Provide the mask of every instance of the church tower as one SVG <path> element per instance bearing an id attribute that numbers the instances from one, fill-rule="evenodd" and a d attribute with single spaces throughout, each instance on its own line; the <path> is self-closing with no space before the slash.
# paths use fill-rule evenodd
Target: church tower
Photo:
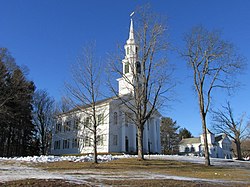
<path id="1" fill-rule="evenodd" d="M 139 61 L 138 60 L 138 54 L 139 48 L 138 44 L 136 44 L 134 37 L 133 21 L 131 18 L 130 26 L 129 37 L 124 47 L 125 51 L 125 57 L 122 61 L 122 68 L 123 66 L 122 77 L 118 79 L 117 79 L 119 86 L 119 95 L 130 94 L 128 93 L 133 93 L 133 89 L 135 81 L 134 78 L 135 80 L 136 75 L 140 74 L 141 72 L 141 66 Z"/>

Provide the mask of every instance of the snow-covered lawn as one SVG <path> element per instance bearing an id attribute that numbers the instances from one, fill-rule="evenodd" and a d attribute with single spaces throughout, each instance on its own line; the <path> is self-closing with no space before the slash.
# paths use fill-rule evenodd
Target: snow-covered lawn
<path id="1" fill-rule="evenodd" d="M 94 160 L 91 154 L 86 156 L 46 156 L 22 157 L 4 158 L 0 158 L 0 182 L 24 179 L 61 179 L 69 181 L 76 183 L 89 183 L 87 179 L 93 178 L 101 180 L 108 180 L 141 179 L 170 179 L 181 180 L 215 182 L 226 182 L 222 180 L 200 179 L 202 178 L 185 177 L 175 176 L 163 174 L 147 172 L 148 171 L 137 173 L 139 172 L 126 171 L 118 173 L 116 172 L 111 172 L 107 173 L 98 171 L 88 171 L 84 170 L 72 171 L 55 171 L 51 172 L 40 169 L 41 168 L 31 167 L 34 163 L 42 163 L 63 161 L 78 162 L 88 162 Z M 171 155 L 145 155 L 146 159 L 155 159 L 174 160 L 195 163 L 204 163 L 204 158 L 198 157 L 183 156 Z M 218 166 L 225 166 L 250 169 L 250 162 L 246 162 L 233 160 L 219 159 L 211 159 L 212 164 Z M 131 158 L 136 156 L 127 155 L 118 155 L 117 156 L 107 155 L 98 156 L 98 162 L 106 162 L 123 158 Z M 28 163 L 29 167 L 28 165 L 22 163 Z"/>

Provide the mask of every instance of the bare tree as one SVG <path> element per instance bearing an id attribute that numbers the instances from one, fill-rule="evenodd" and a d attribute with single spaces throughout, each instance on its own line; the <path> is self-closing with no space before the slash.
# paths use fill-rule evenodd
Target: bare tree
<path id="1" fill-rule="evenodd" d="M 171 98 L 166 97 L 167 93 L 174 85 L 173 81 L 170 79 L 172 70 L 168 64 L 166 58 L 166 52 L 168 48 L 167 36 L 166 32 L 167 30 L 165 17 L 153 13 L 148 5 L 136 9 L 134 16 L 131 20 L 130 35 L 125 46 L 126 56 L 124 60 L 118 59 L 122 62 L 117 66 L 117 58 L 111 60 L 111 66 L 114 73 L 120 76 L 130 93 L 124 93 L 120 90 L 118 93 L 114 86 L 110 85 L 112 91 L 122 102 L 126 109 L 130 111 L 133 115 L 129 116 L 137 128 L 138 148 L 138 159 L 144 159 L 143 146 L 143 133 L 144 127 L 147 121 L 153 114 L 157 113 L 157 110 L 165 103 L 163 102 Z M 133 20 L 135 23 L 135 31 L 133 27 Z M 123 68 L 119 66 L 123 63 Z"/>
<path id="2" fill-rule="evenodd" d="M 248 138 L 244 140 L 241 142 L 241 147 L 242 157 L 248 160 L 250 160 L 250 138 Z"/>
<path id="3" fill-rule="evenodd" d="M 211 103 L 212 96 L 215 89 L 219 88 L 226 89 L 232 89 L 237 85 L 235 81 L 235 77 L 239 72 L 242 68 L 244 64 L 244 58 L 238 54 L 233 44 L 229 42 L 222 39 L 219 32 L 215 31 L 209 31 L 202 26 L 198 26 L 193 28 L 190 32 L 185 35 L 184 40 L 185 45 L 184 49 L 181 53 L 181 55 L 187 62 L 190 65 L 193 72 L 193 82 L 198 98 L 199 108 L 202 124 L 203 134 L 204 138 L 205 156 L 205 163 L 208 167 L 210 163 L 208 146 L 207 137 L 207 123 L 206 119 Z"/>
<path id="4" fill-rule="evenodd" d="M 64 113 L 72 109 L 70 108 L 72 107 L 70 103 L 70 99 L 65 96 L 62 96 L 60 100 L 56 103 L 55 115 L 57 115 L 61 113 Z"/>
<path id="5" fill-rule="evenodd" d="M 97 150 L 98 142 L 102 141 L 100 137 L 102 131 L 100 129 L 100 125 L 102 125 L 104 120 L 104 116 L 102 114 L 100 117 L 100 110 L 98 104 L 99 100 L 102 98 L 101 89 L 100 84 L 101 86 L 102 72 L 101 63 L 97 60 L 94 51 L 94 44 L 90 44 L 83 49 L 82 56 L 79 57 L 77 61 L 73 66 L 71 74 L 72 74 L 72 82 L 65 83 L 65 85 L 68 95 L 69 100 L 73 107 L 87 116 L 84 121 L 80 121 L 84 128 L 84 139 L 87 140 L 87 144 L 93 147 L 94 163 L 97 163 Z"/>
<path id="6" fill-rule="evenodd" d="M 228 101 L 226 106 L 222 106 L 223 110 L 213 111 L 213 122 L 214 120 L 213 128 L 219 133 L 224 133 L 232 139 L 236 145 L 237 159 L 241 160 L 242 158 L 241 144 L 244 139 L 247 138 L 246 130 L 250 128 L 250 124 L 248 123 L 244 123 L 244 116 L 246 115 L 242 115 L 239 120 L 236 120 L 234 116 L 232 108 L 229 102 Z"/>
<path id="7" fill-rule="evenodd" d="M 37 135 L 40 141 L 41 148 L 41 152 L 43 155 L 48 154 L 48 152 L 50 147 L 52 124 L 53 126 L 54 110 L 54 103 L 55 103 L 53 98 L 51 98 L 45 90 L 37 90 L 34 95 L 33 108 L 33 120 L 37 131 Z"/>

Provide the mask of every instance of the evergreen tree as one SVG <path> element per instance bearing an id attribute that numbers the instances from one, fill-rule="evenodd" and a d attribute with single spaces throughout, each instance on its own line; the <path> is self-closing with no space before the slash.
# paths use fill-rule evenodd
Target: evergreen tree
<path id="1" fill-rule="evenodd" d="M 189 132 L 186 128 L 183 128 L 179 129 L 179 139 L 181 140 L 185 138 L 189 138 L 193 137 L 190 131 Z"/>
<path id="2" fill-rule="evenodd" d="M 0 48 L 0 69 L 1 73 L 0 78 L 0 92 L 1 90 L 0 99 L 0 141 L 1 145 L 0 152 L 0 156 L 23 156 L 28 154 L 32 154 L 30 151 L 31 144 L 33 140 L 34 136 L 34 126 L 32 123 L 32 118 L 31 114 L 32 108 L 32 99 L 35 86 L 32 82 L 27 79 L 20 68 L 16 65 L 14 60 L 11 56 L 6 48 Z"/>
<path id="3" fill-rule="evenodd" d="M 160 127 L 161 133 L 161 138 L 162 152 L 165 154 L 173 154 L 178 152 L 178 146 L 179 140 L 177 131 L 179 128 L 176 121 L 173 121 L 171 118 L 167 117 L 163 117 L 161 123 L 161 129 Z"/>

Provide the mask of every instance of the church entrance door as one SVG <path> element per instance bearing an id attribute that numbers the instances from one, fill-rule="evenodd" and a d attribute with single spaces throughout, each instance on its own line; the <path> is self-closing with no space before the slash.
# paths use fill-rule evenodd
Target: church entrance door
<path id="1" fill-rule="evenodd" d="M 125 138 L 125 151 L 128 152 L 129 152 L 129 141 L 127 135 Z"/>

